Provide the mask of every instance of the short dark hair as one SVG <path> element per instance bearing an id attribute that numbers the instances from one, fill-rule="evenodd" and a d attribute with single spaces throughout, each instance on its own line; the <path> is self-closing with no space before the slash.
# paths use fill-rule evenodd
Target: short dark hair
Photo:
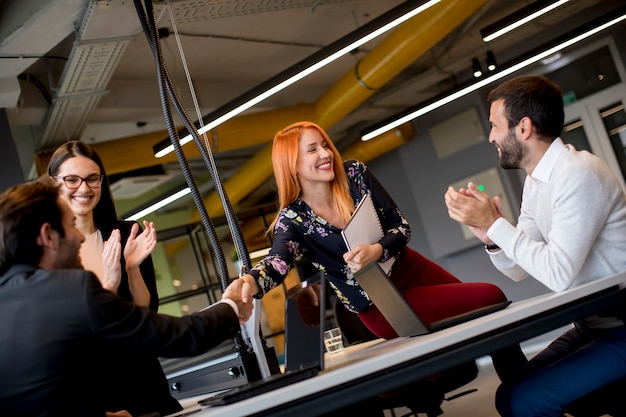
<path id="1" fill-rule="evenodd" d="M 49 180 L 47 176 L 37 180 L 13 186 L 0 195 L 0 274 L 4 274 L 11 266 L 18 264 L 38 265 L 43 252 L 42 247 L 37 244 L 37 237 L 43 224 L 48 223 L 64 237 L 64 230 L 62 222 L 62 213 L 58 204 L 59 192 L 58 185 Z"/>
<path id="2" fill-rule="evenodd" d="M 561 134 L 564 121 L 564 111 L 561 90 L 557 85 L 544 76 L 521 76 L 505 82 L 491 91 L 488 97 L 488 103 L 503 99 L 505 114 L 510 128 L 518 124 L 523 117 L 529 117 L 534 125 L 537 132 L 543 139 L 550 142 Z"/>
<path id="3" fill-rule="evenodd" d="M 117 220 L 117 215 L 111 192 L 108 178 L 106 174 L 103 162 L 97 152 L 91 147 L 83 142 L 75 140 L 64 143 L 55 150 L 48 164 L 48 174 L 52 177 L 57 176 L 60 170 L 61 165 L 67 160 L 73 157 L 80 156 L 86 157 L 96 163 L 100 170 L 100 174 L 104 175 L 102 186 L 102 190 L 100 199 L 93 211 L 95 225 L 100 230 L 115 227 L 113 226 Z"/>

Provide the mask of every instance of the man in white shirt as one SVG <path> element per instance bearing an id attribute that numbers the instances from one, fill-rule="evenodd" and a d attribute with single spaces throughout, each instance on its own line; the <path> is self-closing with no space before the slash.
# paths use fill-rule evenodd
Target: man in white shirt
<path id="1" fill-rule="evenodd" d="M 590 153 L 565 144 L 559 137 L 564 121 L 562 98 L 559 88 L 545 77 L 526 76 L 507 81 L 489 94 L 491 131 L 488 139 L 497 147 L 502 169 L 523 169 L 527 174 L 523 191 L 520 214 L 516 227 L 504 218 L 499 197 L 491 198 L 470 182 L 467 189 L 447 189 L 445 200 L 451 218 L 468 226 L 483 243 L 494 266 L 516 282 L 531 276 L 553 291 L 562 291 L 584 283 L 626 271 L 626 198 L 618 181 L 604 162 Z M 568 405 L 605 385 L 626 377 L 626 330 L 621 311 L 582 320 L 524 366 L 518 378 L 504 383 L 498 389 L 496 404 L 501 416 L 561 416 Z"/>

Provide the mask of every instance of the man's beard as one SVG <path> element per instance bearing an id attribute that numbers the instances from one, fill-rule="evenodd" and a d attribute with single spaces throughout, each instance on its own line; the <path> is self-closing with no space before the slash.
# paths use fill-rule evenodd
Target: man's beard
<path id="1" fill-rule="evenodd" d="M 74 245 L 62 238 L 61 243 L 62 248 L 63 246 L 62 254 L 58 257 L 57 262 L 56 269 L 83 269 L 83 268 L 79 254 L 79 248 L 74 247 Z"/>
<path id="2" fill-rule="evenodd" d="M 505 169 L 517 169 L 521 167 L 521 163 L 524 155 L 524 149 L 521 143 L 516 138 L 514 130 L 510 129 L 507 136 L 500 147 L 500 166 Z"/>

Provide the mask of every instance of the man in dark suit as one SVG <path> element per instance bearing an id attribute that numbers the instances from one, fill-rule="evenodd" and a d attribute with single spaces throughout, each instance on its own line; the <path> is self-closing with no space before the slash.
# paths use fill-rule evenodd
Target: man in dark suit
<path id="1" fill-rule="evenodd" d="M 93 352 L 105 342 L 166 357 L 198 355 L 240 332 L 239 323 L 247 320 L 252 312 L 252 304 L 237 298 L 224 299 L 204 311 L 179 318 L 153 313 L 147 308 L 140 308 L 103 289 L 94 274 L 82 269 L 78 251 L 84 238 L 74 225 L 74 216 L 68 205 L 59 198 L 57 186 L 42 180 L 12 187 L 0 196 L 0 318 L 0 416 L 80 416 L 129 415 L 115 410 L 103 410 L 98 405 L 98 368 Z"/>

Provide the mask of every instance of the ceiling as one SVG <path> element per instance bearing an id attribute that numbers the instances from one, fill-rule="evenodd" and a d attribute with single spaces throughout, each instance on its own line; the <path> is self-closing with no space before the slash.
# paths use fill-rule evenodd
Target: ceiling
<path id="1" fill-rule="evenodd" d="M 0 107 L 5 107 L 25 176 L 33 177 L 39 173 L 32 154 L 39 153 L 44 168 L 47 154 L 62 142 L 77 138 L 95 146 L 103 158 L 113 184 L 116 200 L 126 210 L 158 197 L 184 182 L 174 155 L 158 160 L 152 156 L 152 145 L 168 137 L 159 95 L 154 59 L 131 0 L 0 0 Z M 216 130 L 210 139 L 218 171 L 234 204 L 243 208 L 273 201 L 270 162 L 266 152 L 275 130 L 299 119 L 312 119 L 326 127 L 341 149 L 358 149 L 360 133 L 366 127 L 461 85 L 471 78 L 471 59 L 477 57 L 484 66 L 487 51 L 492 51 L 499 62 L 511 61 L 533 47 L 622 4 L 621 0 L 572 0 L 543 17 L 491 43 L 482 42 L 480 29 L 532 2 L 527 0 L 443 0 L 438 6 L 444 11 L 417 17 L 395 36 L 386 34 L 271 97 Z M 400 4 L 398 0 L 171 0 L 153 2 L 161 36 L 161 49 L 166 66 L 186 110 L 192 120 L 212 112 Z M 184 148 L 202 192 L 210 195 L 213 185 L 193 143 Z M 371 158 L 390 150 L 399 142 L 367 153 Z M 191 199 L 168 208 L 189 207 Z"/>

